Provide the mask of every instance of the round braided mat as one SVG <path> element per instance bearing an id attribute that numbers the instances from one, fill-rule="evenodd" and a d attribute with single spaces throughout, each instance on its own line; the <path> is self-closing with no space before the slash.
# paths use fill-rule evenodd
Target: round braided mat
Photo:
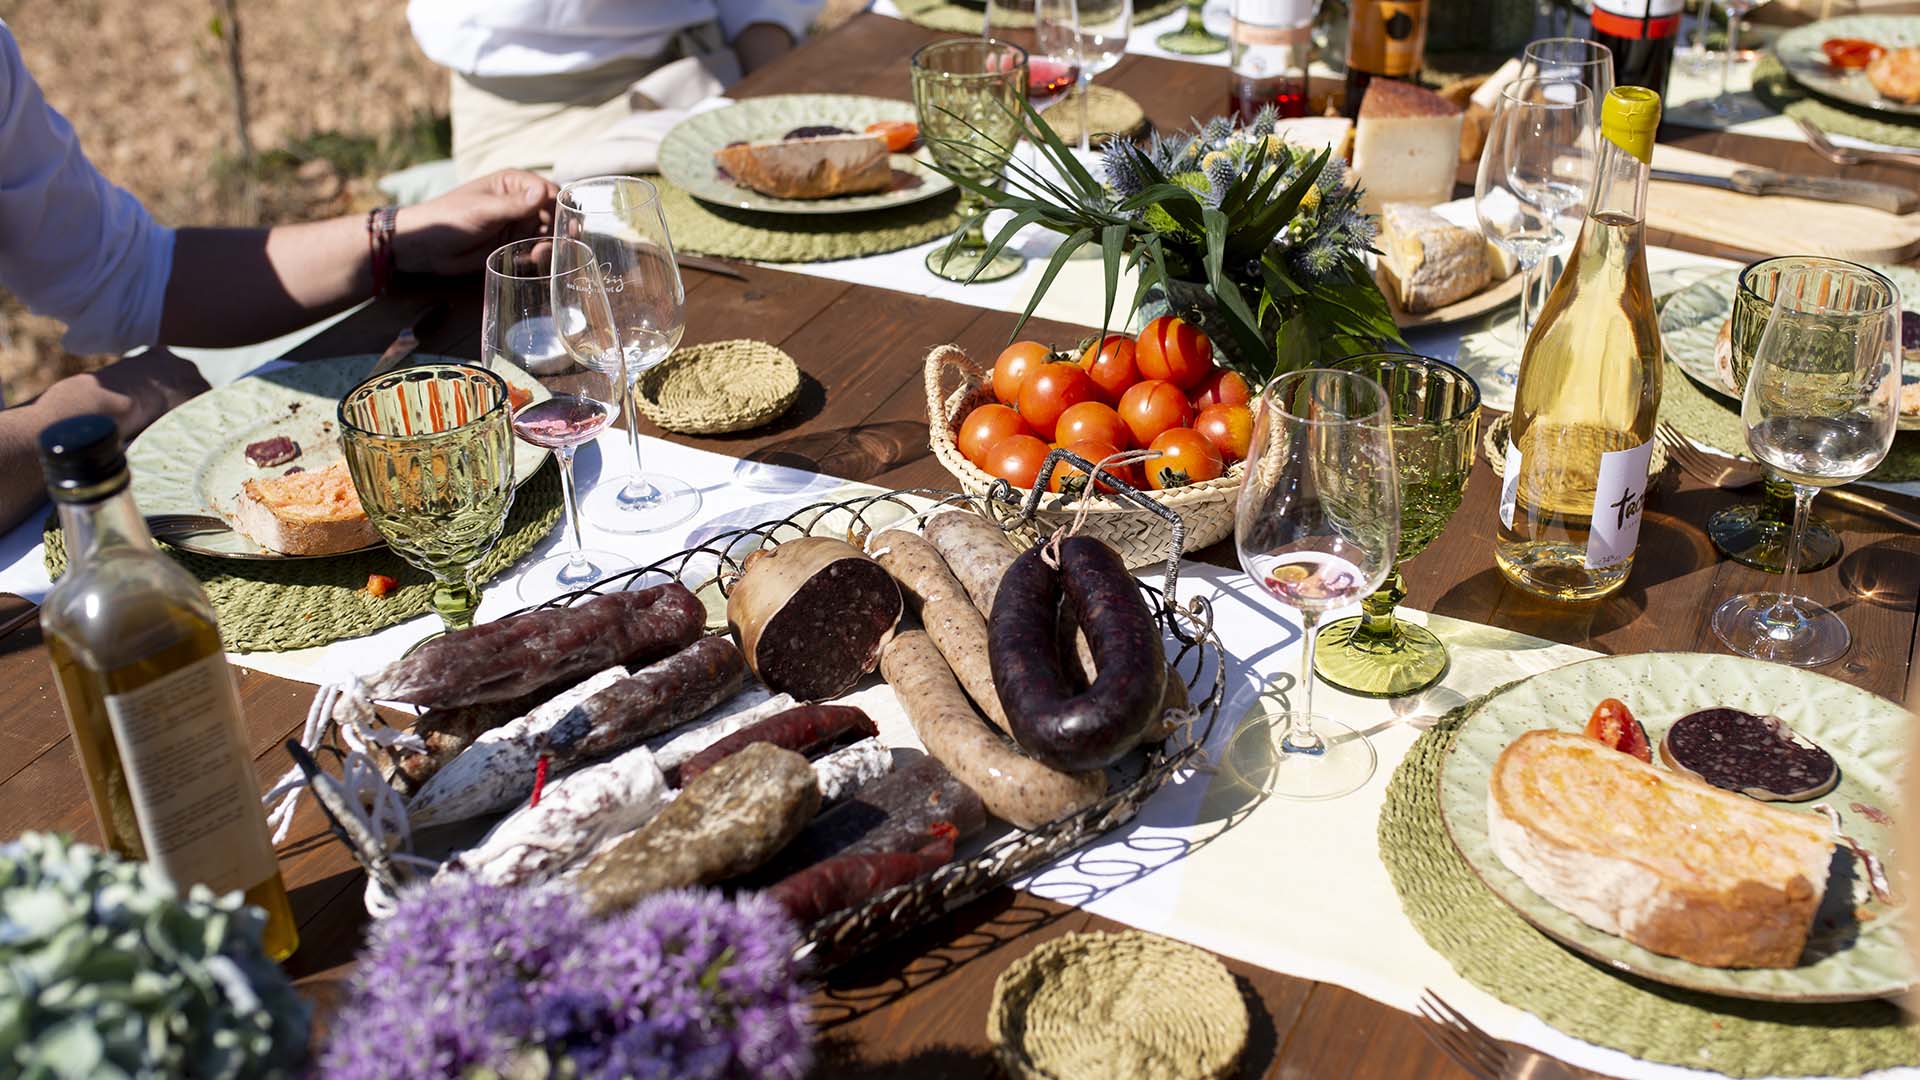
<path id="1" fill-rule="evenodd" d="M 1006 1072 L 1024 1080 L 1208 1080 L 1229 1074 L 1243 1052 L 1250 1028 L 1247 1009 L 1234 979 L 1216 957 L 1191 946 L 1140 931 L 1072 933 L 1041 945 L 1009 966 L 997 980 L 988 1018 L 988 1035 Z"/>
<path id="2" fill-rule="evenodd" d="M 1712 1070 L 1738 1077 L 1825 1075 L 1852 1076 L 1878 1069 L 1920 1064 L 1920 1031 L 1892 1003 L 1875 1001 L 1825 1005 L 1786 1005 L 1701 994 L 1613 973 L 1546 938 L 1484 887 L 1455 851 L 1440 816 L 1437 795 L 1440 764 L 1465 718 L 1487 699 L 1481 696 L 1452 710 L 1413 744 L 1388 787 L 1378 826 L 1379 849 L 1409 920 L 1460 975 L 1487 992 L 1574 1037 L 1651 1061 Z"/>
<path id="3" fill-rule="evenodd" d="M 227 650 L 235 652 L 282 651 L 326 645 L 338 640 L 362 636 L 432 611 L 433 578 L 385 548 L 339 557 L 288 560 L 283 562 L 221 559 L 162 547 L 195 576 L 211 598 Z M 476 572 L 477 581 L 488 582 L 532 550 L 557 524 L 561 515 L 561 488 L 556 465 L 547 465 L 517 490 L 503 536 L 482 560 Z M 50 519 L 45 531 L 45 564 L 51 578 L 58 579 L 67 569 L 66 552 L 57 519 Z M 399 587 L 377 599 L 364 590 L 370 574 L 394 577 Z"/>
<path id="4" fill-rule="evenodd" d="M 814 262 L 881 254 L 906 248 L 953 234 L 965 219 L 957 212 L 957 191 L 894 208 L 835 215 L 783 214 L 722 207 L 700 201 L 656 174 L 647 177 L 658 189 L 676 250 L 687 253 L 772 262 Z"/>
<path id="5" fill-rule="evenodd" d="M 1131 137 L 1144 131 L 1148 125 L 1144 109 L 1136 99 L 1119 90 L 1090 83 L 1085 89 L 1087 120 L 1093 146 L 1103 145 L 1113 137 Z M 1044 114 L 1046 122 L 1063 142 L 1074 145 L 1080 140 L 1081 91 L 1076 89 L 1058 102 L 1048 107 Z"/>
<path id="6" fill-rule="evenodd" d="M 896 7 L 903 18 L 917 25 L 931 29 L 979 35 L 984 24 L 986 0 L 969 3 L 952 0 L 896 0 Z M 1183 0 L 1146 0 L 1136 4 L 1133 17 L 1136 26 L 1164 15 L 1181 7 Z M 1030 28 L 1035 24 L 1032 11 L 1007 11 L 997 8 L 994 13 L 994 25 L 1015 29 Z"/>
<path id="7" fill-rule="evenodd" d="M 790 356 L 773 345 L 744 338 L 697 345 L 681 350 L 641 375 L 637 385 L 639 409 L 661 428 L 681 433 L 708 434 L 742 431 L 771 422 L 785 412 L 798 397 L 801 387 L 800 371 Z"/>
<path id="8" fill-rule="evenodd" d="M 1659 417 L 1695 441 L 1730 454 L 1744 454 L 1747 446 L 1746 432 L 1737 404 L 1722 401 L 1702 389 L 1670 360 L 1665 367 Z M 1887 458 L 1865 478 L 1885 482 L 1896 482 L 1920 479 L 1920 431 L 1897 432 Z"/>
<path id="9" fill-rule="evenodd" d="M 1770 53 L 1757 62 L 1753 75 L 1753 92 L 1762 103 L 1789 116 L 1808 120 L 1831 134 L 1842 134 L 1895 146 L 1920 148 L 1920 123 L 1890 121 L 1863 110 L 1857 110 L 1811 93 L 1792 79 L 1778 58 Z"/>

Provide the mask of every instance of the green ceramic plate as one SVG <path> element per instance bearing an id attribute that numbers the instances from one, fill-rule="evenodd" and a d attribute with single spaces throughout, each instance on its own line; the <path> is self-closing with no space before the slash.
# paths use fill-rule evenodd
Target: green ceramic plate
<path id="1" fill-rule="evenodd" d="M 1732 300 L 1739 271 L 1730 269 L 1704 276 L 1669 295 L 1663 302 L 1659 323 L 1667 356 L 1693 380 L 1735 411 L 1739 408 L 1739 391 L 1732 387 L 1714 361 L 1718 334 L 1731 314 Z M 1920 270 L 1895 265 L 1871 264 L 1871 268 L 1888 277 L 1899 290 L 1904 304 L 1909 311 L 1920 311 Z M 1910 386 L 1920 381 L 1920 371 L 1910 364 L 1903 366 L 1903 385 Z M 1902 430 L 1920 429 L 1920 416 L 1906 414 L 1898 422 Z"/>
<path id="2" fill-rule="evenodd" d="M 225 517 L 245 480 L 283 472 L 295 464 L 307 469 L 323 468 L 342 458 L 336 430 L 339 400 L 363 381 L 379 356 L 366 354 L 309 361 L 220 386 L 163 415 L 126 448 L 135 500 L 143 514 L 214 514 Z M 237 531 L 209 533 L 172 542 L 173 546 L 200 554 L 235 559 L 278 560 L 332 556 L 288 556 L 265 549 Z M 286 466 L 260 470 L 244 457 L 245 446 L 276 435 L 287 435 L 301 447 L 300 457 Z M 515 472 L 517 484 L 531 478 L 551 452 L 516 439 Z M 528 390 L 537 402 L 552 395 L 530 375 L 508 364 L 503 374 L 509 384 Z M 409 362 L 458 361 L 447 357 L 417 356 Z"/>
<path id="3" fill-rule="evenodd" d="M 1860 807 L 1894 809 L 1910 716 L 1896 704 L 1824 675 L 1735 656 L 1685 653 L 1656 653 L 1593 659 L 1534 676 L 1493 697 L 1467 719 L 1440 770 L 1439 804 L 1451 838 L 1464 859 L 1493 892 L 1550 937 L 1610 968 L 1663 983 L 1713 994 L 1772 1001 L 1829 1002 L 1887 997 L 1905 991 L 1914 981 L 1898 912 L 1874 903 L 1856 938 L 1819 930 L 1828 910 L 1850 911 L 1846 896 L 1829 897 L 1809 948 L 1810 961 L 1791 969 L 1739 970 L 1705 967 L 1653 953 L 1588 925 L 1538 896 L 1495 856 L 1487 836 L 1487 785 L 1496 757 L 1519 735 L 1538 728 L 1583 729 L 1593 707 L 1607 696 L 1625 700 L 1656 746 L 1673 720 L 1699 709 L 1720 705 L 1779 717 L 1830 752 L 1841 768 L 1841 784 L 1822 800 L 1842 813 L 1845 831 L 1878 857 L 1895 852 L 1894 830 L 1875 823 Z M 1855 902 L 1865 903 L 1857 873 Z"/>
<path id="4" fill-rule="evenodd" d="M 731 207 L 775 213 L 821 215 L 884 209 L 916 202 L 951 190 L 954 185 L 931 168 L 922 149 L 918 155 L 893 154 L 894 187 L 887 192 L 804 200 L 784 199 L 763 195 L 720 175 L 712 153 L 733 142 L 777 139 L 797 127 L 831 124 L 858 132 L 881 120 L 917 121 L 912 102 L 855 95 L 829 94 L 792 94 L 750 98 L 727 107 L 693 115 L 669 130 L 659 150 L 659 170 L 665 178 L 701 200 Z"/>
<path id="5" fill-rule="evenodd" d="M 1829 65 L 1820 44 L 1831 38 L 1861 38 L 1889 48 L 1920 45 L 1920 16 L 1876 15 L 1853 15 L 1824 20 L 1783 32 L 1776 40 L 1774 48 L 1784 67 L 1797 82 L 1818 93 L 1856 106 L 1920 118 L 1920 104 L 1907 104 L 1884 97 L 1875 89 L 1862 70 L 1840 70 Z"/>

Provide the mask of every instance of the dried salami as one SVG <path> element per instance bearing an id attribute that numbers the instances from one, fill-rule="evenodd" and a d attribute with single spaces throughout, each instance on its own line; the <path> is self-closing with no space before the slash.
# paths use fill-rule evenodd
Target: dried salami
<path id="1" fill-rule="evenodd" d="M 498 821 L 479 843 L 459 853 L 440 870 L 441 876 L 468 875 L 491 884 L 520 885 L 543 883 L 596 849 L 603 840 L 637 829 L 667 804 L 670 792 L 650 750 L 640 746 L 607 761 L 576 770 L 546 785 L 538 804 L 525 805 Z"/>

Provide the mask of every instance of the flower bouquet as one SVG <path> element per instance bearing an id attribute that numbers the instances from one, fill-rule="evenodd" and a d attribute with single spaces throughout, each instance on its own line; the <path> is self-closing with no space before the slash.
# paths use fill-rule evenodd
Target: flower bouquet
<path id="1" fill-rule="evenodd" d="M 1121 258 L 1128 258 L 1141 277 L 1141 307 L 1148 314 L 1176 313 L 1206 333 L 1229 365 L 1259 385 L 1275 374 L 1402 342 L 1389 309 L 1363 259 L 1376 235 L 1375 219 L 1359 210 L 1361 191 L 1331 150 L 1312 151 L 1287 143 L 1275 134 L 1275 113 L 1268 107 L 1246 126 L 1215 117 L 1193 133 L 1155 134 L 1145 147 L 1117 138 L 1108 145 L 1103 161 L 1104 183 L 1077 160 L 1030 104 L 1023 104 L 1028 132 L 1057 179 L 1010 154 L 1005 190 L 941 169 L 944 175 L 987 200 L 987 209 L 1013 213 L 989 242 L 980 265 L 989 264 L 1021 228 L 1034 223 L 1064 235 L 1021 317 L 1024 322 L 1066 261 L 1081 247 L 1098 239 L 1105 262 L 1106 304 L 1103 325 L 1111 320 Z M 966 150 L 956 143 L 957 152 L 1008 153 L 1007 148 Z"/>

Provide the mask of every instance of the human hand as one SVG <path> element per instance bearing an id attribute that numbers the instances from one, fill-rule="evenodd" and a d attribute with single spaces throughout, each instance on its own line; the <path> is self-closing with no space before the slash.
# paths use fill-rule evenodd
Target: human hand
<path id="1" fill-rule="evenodd" d="M 512 241 L 551 233 L 558 186 L 537 174 L 522 170 L 502 170 L 475 179 L 437 198 L 399 210 L 395 221 L 394 254 L 399 271 L 452 275 L 475 272 L 481 268 L 488 253 Z"/>
<path id="2" fill-rule="evenodd" d="M 69 377 L 51 385 L 36 403 L 49 411 L 48 421 L 99 411 L 111 417 L 129 440 L 165 413 L 210 388 L 197 366 L 162 347 L 154 347 L 139 355 L 123 358 L 95 371 Z"/>

